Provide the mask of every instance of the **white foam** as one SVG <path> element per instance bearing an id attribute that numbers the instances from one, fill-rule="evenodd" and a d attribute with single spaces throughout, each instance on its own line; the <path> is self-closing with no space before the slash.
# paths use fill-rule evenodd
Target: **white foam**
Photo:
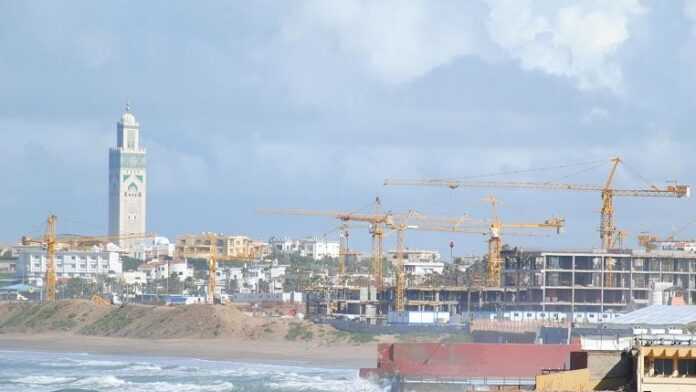
<path id="1" fill-rule="evenodd" d="M 311 389 L 315 389 L 330 392 L 383 392 L 385 388 L 369 381 L 357 377 L 349 379 L 336 380 L 326 379 L 319 376 L 309 376 L 298 374 L 290 373 L 285 375 L 280 380 L 268 383 L 268 387 L 279 390 L 300 391 Z"/>
<path id="2" fill-rule="evenodd" d="M 74 382 L 72 385 L 78 386 L 93 387 L 110 388 L 124 386 L 128 382 L 124 380 L 112 375 L 106 375 L 100 376 L 87 377 Z"/>
<path id="3" fill-rule="evenodd" d="M 86 367 L 124 367 L 128 365 L 128 363 L 120 361 L 98 360 L 94 360 L 86 359 L 88 360 L 69 358 L 58 358 L 57 361 L 42 363 L 42 365 L 53 367 L 63 368 Z"/>
<path id="4" fill-rule="evenodd" d="M 126 386 L 122 386 L 117 390 L 121 391 L 136 392 L 150 392 L 154 391 L 161 392 L 226 392 L 234 390 L 234 384 L 227 382 L 222 382 L 214 384 L 192 384 L 182 383 L 160 382 L 152 382 L 150 383 L 130 383 Z"/>
<path id="5" fill-rule="evenodd" d="M 58 384 L 64 384 L 72 382 L 76 380 L 76 378 L 67 377 L 45 376 L 29 376 L 16 379 L 11 381 L 15 383 L 26 384 L 45 385 Z"/>
<path id="6" fill-rule="evenodd" d="M 141 371 L 145 372 L 156 371 L 163 371 L 162 367 L 153 364 L 147 363 L 137 363 L 130 365 L 126 370 L 139 372 Z"/>
<path id="7" fill-rule="evenodd" d="M 99 360 L 73 360 L 76 366 L 93 367 L 124 367 L 128 365 L 128 363 L 124 362 L 117 361 Z"/>

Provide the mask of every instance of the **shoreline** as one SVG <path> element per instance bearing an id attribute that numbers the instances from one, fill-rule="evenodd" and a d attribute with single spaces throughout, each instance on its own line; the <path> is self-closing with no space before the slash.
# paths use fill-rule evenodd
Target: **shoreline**
<path id="1" fill-rule="evenodd" d="M 84 353 L 110 355 L 127 355 L 157 357 L 172 357 L 204 360 L 280 364 L 329 368 L 340 368 L 355 369 L 375 366 L 377 354 L 376 343 L 353 345 L 343 344 L 321 345 L 303 342 L 263 340 L 242 340 L 226 338 L 196 339 L 192 338 L 178 339 L 139 339 L 133 338 L 89 336 L 66 333 L 42 333 L 38 334 L 0 333 L 0 350 Z"/>

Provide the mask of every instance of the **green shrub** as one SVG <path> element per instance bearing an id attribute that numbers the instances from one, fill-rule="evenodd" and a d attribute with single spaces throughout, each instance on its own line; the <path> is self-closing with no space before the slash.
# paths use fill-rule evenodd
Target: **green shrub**
<path id="1" fill-rule="evenodd" d="M 79 333 L 90 335 L 107 335 L 116 333 L 127 326 L 132 320 L 129 319 L 126 311 L 120 308 L 114 310 L 95 322 L 82 328 Z"/>
<path id="2" fill-rule="evenodd" d="M 307 341 L 313 339 L 313 332 L 308 329 L 307 326 L 301 323 L 291 323 L 285 338 L 292 341 L 301 340 Z"/>

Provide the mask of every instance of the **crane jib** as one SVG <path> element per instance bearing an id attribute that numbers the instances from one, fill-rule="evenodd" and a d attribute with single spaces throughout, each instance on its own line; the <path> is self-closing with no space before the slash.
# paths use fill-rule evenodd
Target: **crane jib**
<path id="1" fill-rule="evenodd" d="M 500 188 L 523 189 L 535 189 L 540 190 L 563 191 L 597 192 L 610 191 L 614 196 L 627 197 L 674 197 L 678 198 L 685 197 L 690 197 L 690 187 L 687 185 L 670 185 L 664 188 L 634 189 L 607 189 L 601 185 L 581 184 L 573 184 L 542 182 L 522 182 L 488 181 L 465 181 L 442 179 L 418 180 L 388 180 L 383 183 L 389 186 L 434 186 L 447 187 L 453 189 L 464 187 Z"/>

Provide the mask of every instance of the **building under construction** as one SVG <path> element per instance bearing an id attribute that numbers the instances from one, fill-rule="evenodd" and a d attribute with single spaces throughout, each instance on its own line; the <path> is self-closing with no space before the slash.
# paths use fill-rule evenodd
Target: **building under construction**
<path id="1" fill-rule="evenodd" d="M 678 294 L 687 303 L 696 303 L 696 254 L 685 251 L 647 251 L 637 251 L 621 249 L 626 232 L 617 228 L 614 221 L 614 198 L 619 197 L 664 198 L 678 199 L 690 197 L 690 187 L 686 185 L 649 186 L 636 188 L 616 188 L 613 183 L 618 168 L 624 161 L 613 156 L 608 176 L 603 184 L 594 185 L 548 182 L 436 179 L 402 180 L 387 179 L 384 184 L 391 186 L 434 186 L 452 189 L 465 188 L 492 188 L 527 189 L 566 192 L 591 192 L 601 194 L 600 227 L 601 250 L 567 251 L 534 251 L 504 250 L 502 236 L 517 234 L 507 229 L 549 229 L 560 233 L 566 223 L 562 217 L 553 217 L 542 222 L 506 222 L 497 215 L 497 198 L 491 196 L 486 199 L 492 206 L 492 219 L 486 223 L 483 231 L 481 221 L 451 217 L 439 220 L 412 221 L 415 215 L 412 211 L 401 216 L 376 214 L 364 218 L 373 226 L 395 230 L 397 235 L 397 248 L 394 273 L 394 285 L 384 288 L 381 245 L 383 234 L 373 236 L 373 261 L 373 272 L 378 302 L 378 315 L 392 311 L 433 311 L 460 314 L 476 311 L 503 312 L 507 310 L 566 313 L 587 312 L 594 314 L 623 311 L 653 303 L 664 303 L 666 294 Z M 467 284 L 448 287 L 432 283 L 432 287 L 407 285 L 404 267 L 404 232 L 408 230 L 418 230 L 489 235 L 485 277 L 467 280 Z M 339 286 L 316 290 L 308 295 L 308 313 L 342 313 L 341 309 L 372 309 L 372 306 L 348 306 L 347 301 L 355 301 L 356 296 L 349 288 Z M 583 166 L 582 172 L 599 167 L 603 162 L 587 162 L 576 165 L 565 165 L 564 168 Z M 322 214 L 348 221 L 353 214 Z M 649 236 L 641 240 L 643 246 L 658 240 Z M 369 319 L 371 314 L 360 314 Z"/>
<path id="2" fill-rule="evenodd" d="M 447 312 L 451 314 L 464 314 L 475 311 L 502 312 L 518 310 L 539 312 L 590 313 L 622 312 L 655 303 L 666 303 L 674 296 L 681 297 L 687 304 L 696 304 L 696 253 L 683 251 L 614 250 L 609 252 L 599 250 L 577 251 L 528 251 L 510 250 L 503 253 L 502 283 L 500 287 L 490 287 L 484 284 L 430 287 L 426 286 L 406 287 L 405 310 Z M 372 319 L 375 308 L 379 314 L 393 310 L 394 291 L 389 287 L 379 296 L 380 302 L 368 294 L 370 289 L 357 287 L 333 287 L 312 291 L 308 297 L 308 313 L 313 314 L 333 314 Z"/>

